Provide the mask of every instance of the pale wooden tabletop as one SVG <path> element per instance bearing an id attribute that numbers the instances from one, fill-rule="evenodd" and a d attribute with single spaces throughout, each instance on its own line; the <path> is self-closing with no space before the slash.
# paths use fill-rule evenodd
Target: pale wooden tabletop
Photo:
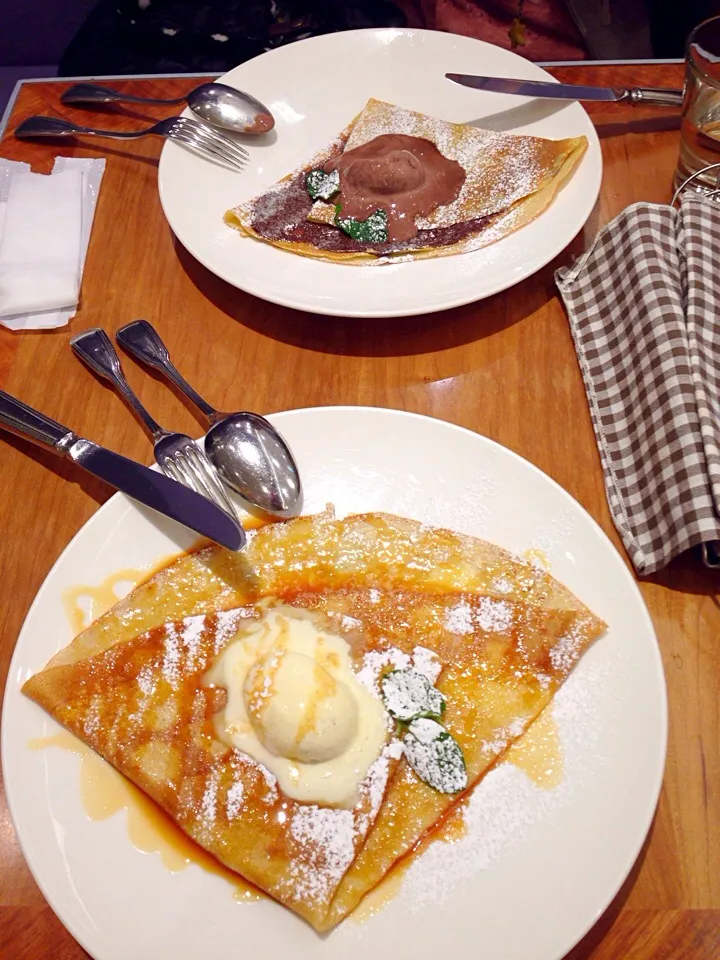
<path id="1" fill-rule="evenodd" d="M 96 324 L 111 332 L 135 316 L 149 318 L 182 361 L 183 370 L 219 408 L 265 411 L 328 404 L 365 404 L 412 410 L 457 423 L 497 440 L 539 466 L 578 499 L 619 546 L 607 509 L 598 455 L 567 321 L 553 285 L 553 270 L 583 249 L 599 228 L 628 204 L 640 200 L 668 202 L 678 147 L 677 112 L 600 104 L 589 109 L 601 137 L 605 169 L 601 196 L 581 236 L 555 262 L 512 289 L 480 303 L 432 316 L 396 320 L 348 321 L 302 314 L 256 300 L 219 281 L 190 257 L 174 239 L 163 217 L 156 188 L 159 140 L 54 146 L 16 142 L 9 132 L 27 115 L 57 113 L 61 81 L 23 85 L 0 147 L 2 157 L 31 162 L 37 171 L 48 171 L 55 153 L 108 157 L 85 274 L 81 308 L 69 327 L 56 332 L 16 334 L 0 328 L 0 387 L 110 447 L 149 463 L 152 447 L 125 405 L 97 380 L 81 371 L 68 346 L 69 335 Z M 716 601 L 717 578 L 688 555 L 640 585 L 658 634 L 667 676 L 670 708 L 670 739 L 665 783 L 651 834 L 633 871 L 610 909 L 570 955 L 570 960 L 649 960 L 656 957 L 707 960 L 720 956 L 720 753 L 718 694 L 720 683 L 720 610 Z M 66 543 L 113 491 L 26 443 L 3 436 L 0 440 L 0 580 L 3 589 L 0 680 L 4 683 L 15 640 L 36 591 Z M 9 960 L 78 960 L 86 955 L 56 919 L 27 870 L 0 791 L 0 956 Z M 607 85 L 682 86 L 682 66 L 673 64 L 558 67 L 551 71 L 562 80 Z M 196 436 L 203 427 L 173 393 L 129 362 L 128 378 L 159 419 Z M 198 82 L 185 79 L 121 81 L 128 90 L 141 95 L 178 96 Z M 131 113 L 102 120 L 128 130 L 139 122 Z M 162 116 L 162 108 L 142 109 L 144 116 Z"/>

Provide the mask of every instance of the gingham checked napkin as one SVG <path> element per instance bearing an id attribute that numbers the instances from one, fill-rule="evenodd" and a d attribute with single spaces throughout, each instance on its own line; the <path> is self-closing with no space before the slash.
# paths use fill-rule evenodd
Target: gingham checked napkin
<path id="1" fill-rule="evenodd" d="M 632 204 L 601 232 L 589 250 L 571 266 L 556 271 L 556 281 L 565 303 L 585 385 L 604 472 L 607 495 L 613 519 L 638 574 L 657 572 L 682 551 L 699 544 L 720 540 L 720 206 L 696 197 L 685 197 L 680 209 L 647 203 Z"/>

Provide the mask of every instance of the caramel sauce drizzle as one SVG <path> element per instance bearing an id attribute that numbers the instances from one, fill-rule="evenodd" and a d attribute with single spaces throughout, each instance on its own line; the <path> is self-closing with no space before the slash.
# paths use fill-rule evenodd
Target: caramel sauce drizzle
<path id="1" fill-rule="evenodd" d="M 126 809 L 128 836 L 134 847 L 143 853 L 156 854 L 170 872 L 182 871 L 193 863 L 208 873 L 223 877 L 234 889 L 234 899 L 245 902 L 263 899 L 266 895 L 232 871 L 226 868 L 184 834 L 159 806 L 91 749 L 66 730 L 56 735 L 31 740 L 28 745 L 33 751 L 56 746 L 80 756 L 80 792 L 84 811 L 91 821 L 102 821 Z M 546 709 L 519 741 L 508 750 L 503 760 L 522 770 L 538 788 L 550 790 L 558 786 L 563 779 L 563 758 L 559 734 L 550 710 Z M 78 633 L 130 591 L 174 560 L 176 556 L 170 556 L 145 569 L 121 569 L 97 585 L 80 585 L 67 589 L 61 598 L 73 632 Z M 353 922 L 362 922 L 380 912 L 400 892 L 405 874 L 416 858 L 433 842 L 456 843 L 466 834 L 465 805 L 463 801 L 407 856 L 401 860 L 365 898 L 351 915 Z M 524 559 L 546 569 L 551 565 L 543 550 L 525 550 Z M 263 525 L 261 520 L 243 524 L 249 528 Z"/>
<path id="2" fill-rule="evenodd" d="M 521 557 L 529 563 L 545 571 L 550 572 L 551 568 L 550 560 L 545 551 L 539 548 L 528 548 L 522 552 Z"/>
<path id="3" fill-rule="evenodd" d="M 206 872 L 224 878 L 234 889 L 234 899 L 244 902 L 261 900 L 265 895 L 241 877 L 223 866 L 183 833 L 163 810 L 132 783 L 81 741 L 65 730 L 55 735 L 33 739 L 27 745 L 34 750 L 56 747 L 77 754 L 80 758 L 80 794 L 86 816 L 93 822 L 104 821 L 124 809 L 127 814 L 127 830 L 130 841 L 138 851 L 148 854 L 157 854 L 167 870 L 173 873 L 185 870 L 190 864 L 194 864 Z"/>
<path id="4" fill-rule="evenodd" d="M 510 763 L 525 773 L 537 787 L 546 790 L 551 790 L 559 786 L 563 779 L 564 768 L 562 747 L 557 726 L 550 710 L 546 709 L 539 716 L 524 735 L 510 747 L 503 761 Z"/>
<path id="5" fill-rule="evenodd" d="M 512 764 L 525 773 L 539 789 L 553 790 L 562 782 L 563 776 L 562 748 L 557 727 L 550 710 L 545 709 L 521 738 L 511 746 L 504 757 L 503 762 Z M 383 910 L 401 891 L 405 876 L 412 865 L 433 842 L 456 843 L 461 841 L 466 834 L 465 808 L 468 801 L 463 800 L 455 806 L 447 817 L 407 856 L 397 863 L 376 887 L 367 894 L 349 917 L 354 923 L 363 923 Z"/>

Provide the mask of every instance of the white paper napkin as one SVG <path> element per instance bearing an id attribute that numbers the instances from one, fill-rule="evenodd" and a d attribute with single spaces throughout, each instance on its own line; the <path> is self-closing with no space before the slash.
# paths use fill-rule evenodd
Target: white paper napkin
<path id="1" fill-rule="evenodd" d="M 0 158 L 0 237 L 2 236 L 2 232 L 11 180 L 14 173 L 26 172 L 30 172 L 31 168 L 29 164 L 21 162 L 7 160 Z"/>
<path id="2" fill-rule="evenodd" d="M 74 314 L 78 303 L 82 273 L 94 215 L 95 206 L 105 164 L 104 160 L 58 157 L 51 175 L 32 174 L 27 165 L 0 160 L 0 323 L 13 330 L 48 329 L 64 325 Z"/>

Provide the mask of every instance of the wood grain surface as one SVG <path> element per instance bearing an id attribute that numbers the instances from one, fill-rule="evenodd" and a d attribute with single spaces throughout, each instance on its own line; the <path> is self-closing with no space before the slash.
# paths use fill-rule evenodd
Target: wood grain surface
<path id="1" fill-rule="evenodd" d="M 601 226 L 629 204 L 641 200 L 668 202 L 678 149 L 677 111 L 601 104 L 588 108 L 601 138 L 605 168 L 602 194 L 583 232 L 555 262 L 512 289 L 480 303 L 431 316 L 394 320 L 344 320 L 302 314 L 254 299 L 221 282 L 193 260 L 174 239 L 162 215 L 156 185 L 160 141 L 33 144 L 14 141 L 10 130 L 31 113 L 87 116 L 57 105 L 63 82 L 25 84 L 18 98 L 0 153 L 47 172 L 56 153 L 107 157 L 107 168 L 85 271 L 80 311 L 68 327 L 55 332 L 15 334 L 0 328 L 0 386 L 89 437 L 148 463 L 152 446 L 122 401 L 78 365 L 68 346 L 69 335 L 96 324 L 111 332 L 136 316 L 150 319 L 182 362 L 182 370 L 219 408 L 265 411 L 328 404 L 380 405 L 419 412 L 466 426 L 502 443 L 540 467 L 576 497 L 620 547 L 607 508 L 599 460 L 569 327 L 553 284 L 553 270 L 582 250 Z M 665 783 L 651 834 L 627 882 L 608 911 L 569 956 L 570 960 L 649 960 L 653 958 L 711 959 L 720 956 L 720 765 L 718 710 L 720 679 L 720 611 L 716 597 L 718 578 L 700 566 L 697 556 L 689 554 L 640 584 L 659 636 L 669 689 L 670 737 Z M 0 439 L 0 580 L 1 584 L 0 682 L 4 683 L 15 640 L 31 602 L 51 566 L 76 531 L 112 493 L 103 483 L 81 476 L 74 467 L 4 434 Z M 49 909 L 27 870 L 0 792 L 0 957 L 10 960 L 77 960 L 86 956 Z M 680 65 L 596 66 L 586 64 L 552 70 L 563 81 L 609 85 L 682 86 Z M 174 393 L 130 361 L 124 365 L 132 385 L 160 421 L 197 436 L 203 425 Z M 117 85 L 140 95 L 177 96 L 198 82 L 189 79 L 124 81 Z M 126 130 L 165 111 L 158 107 L 104 115 L 102 124 Z"/>

